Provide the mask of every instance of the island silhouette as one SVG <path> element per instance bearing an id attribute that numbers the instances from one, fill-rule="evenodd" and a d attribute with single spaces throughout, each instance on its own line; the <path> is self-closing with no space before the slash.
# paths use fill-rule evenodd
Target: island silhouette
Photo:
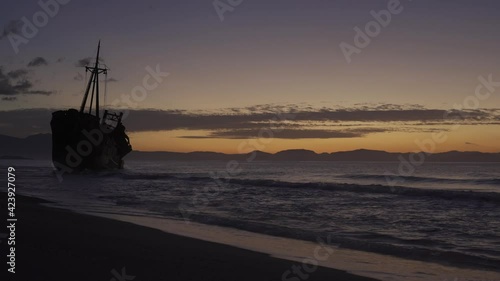
<path id="1" fill-rule="evenodd" d="M 402 153 L 363 149 L 328 153 L 317 153 L 313 151 L 304 149 L 292 149 L 280 151 L 275 153 L 269 153 L 261 151 L 254 151 L 242 154 L 229 154 L 217 152 L 204 151 L 184 152 L 154 151 L 133 151 L 127 156 L 127 160 L 156 160 L 191 161 L 229 161 L 233 160 L 244 161 L 252 160 L 250 161 L 371 161 L 392 162 L 398 161 L 401 156 L 407 159 L 411 153 L 405 152 Z M 4 156 L 35 159 L 51 159 L 51 134 L 37 134 L 23 138 L 11 137 L 13 136 L 0 135 L 0 156 Z M 425 159 L 429 162 L 500 162 L 500 153 L 488 153 L 473 151 L 451 151 L 447 152 L 435 153 Z"/>

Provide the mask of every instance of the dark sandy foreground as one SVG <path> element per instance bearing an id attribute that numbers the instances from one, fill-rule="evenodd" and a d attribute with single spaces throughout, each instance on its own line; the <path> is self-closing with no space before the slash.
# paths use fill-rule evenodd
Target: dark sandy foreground
<path id="1" fill-rule="evenodd" d="M 1 238 L 2 276 L 1 280 L 46 281 L 66 280 L 104 281 L 207 280 L 222 281 L 253 280 L 282 280 L 283 273 L 299 263 L 273 258 L 267 255 L 233 247 L 170 234 L 157 230 L 113 220 L 74 213 L 69 211 L 38 205 L 42 200 L 17 195 L 16 200 L 16 216 L 19 220 L 16 224 L 16 274 L 7 273 L 6 261 L 6 238 Z M 296 275 L 290 275 L 288 281 L 310 280 L 347 280 L 352 281 L 373 279 L 355 276 L 342 271 L 324 268 L 319 268 L 307 277 L 301 278 Z M 1 213 L 7 213 L 6 194 L 2 192 L 0 198 Z M 6 220 L 2 218 L 2 224 L 7 224 Z M 0 234 L 8 231 L 0 229 Z"/>

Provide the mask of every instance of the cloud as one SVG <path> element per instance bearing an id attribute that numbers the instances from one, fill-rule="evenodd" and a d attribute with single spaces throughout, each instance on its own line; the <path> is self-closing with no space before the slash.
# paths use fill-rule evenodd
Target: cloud
<path id="1" fill-rule="evenodd" d="M 2 32 L 0 34 L 0 40 L 10 35 L 11 34 L 17 34 L 21 33 L 19 31 L 23 24 L 24 23 L 20 20 L 11 20 L 4 28 Z"/>
<path id="2" fill-rule="evenodd" d="M 116 79 L 111 77 L 112 78 L 109 78 L 105 81 L 108 82 L 116 82 L 120 81 Z"/>
<path id="3" fill-rule="evenodd" d="M 90 64 L 92 58 L 91 57 L 87 57 L 82 59 L 81 59 L 76 62 L 75 65 L 77 67 L 84 67 Z"/>
<path id="4" fill-rule="evenodd" d="M 376 108 L 362 109 L 329 109 L 323 108 L 312 110 L 301 110 L 297 108 L 282 110 L 284 107 L 275 107 L 275 112 L 270 111 L 270 107 L 258 107 L 220 110 L 216 112 L 201 112 L 149 110 L 140 110 L 130 111 L 130 117 L 127 121 L 129 129 L 137 131 L 151 131 L 184 129 L 191 130 L 219 130 L 242 129 L 258 129 L 275 125 L 282 127 L 300 129 L 321 126 L 344 126 L 348 124 L 359 127 L 365 124 L 379 124 L 396 123 L 409 126 L 454 124 L 458 122 L 464 124 L 482 124 L 492 122 L 499 115 L 491 110 L 454 111 L 427 109 L 380 110 Z M 289 121 L 282 122 L 283 118 Z"/>
<path id="5" fill-rule="evenodd" d="M 33 87 L 33 83 L 27 80 L 21 80 L 11 87 L 18 93 L 24 93 L 28 91 Z"/>
<path id="6" fill-rule="evenodd" d="M 17 110 L 0 111 L 0 120 L 2 120 L 3 126 L 1 127 L 0 134 L 4 134 L 14 136 L 23 137 L 34 134 L 41 133 L 46 133 L 50 132 L 50 124 L 51 114 L 52 110 L 48 109 L 21 109 Z"/>
<path id="7" fill-rule="evenodd" d="M 263 137 L 266 138 L 295 139 L 320 139 L 343 138 L 351 138 L 362 137 L 369 133 L 384 132 L 388 130 L 382 129 L 369 128 L 367 129 L 337 130 L 300 129 L 268 130 L 252 129 L 239 129 L 219 131 L 215 131 L 206 136 L 182 136 L 182 138 L 192 138 L 196 139 L 211 138 L 240 139 L 246 139 Z"/>
<path id="8" fill-rule="evenodd" d="M 38 90 L 32 90 L 28 92 L 29 94 L 36 95 L 45 95 L 47 96 L 55 93 L 54 91 L 50 91 Z"/>
<path id="9" fill-rule="evenodd" d="M 76 67 L 84 67 L 90 65 L 94 60 L 95 62 L 95 58 L 90 57 L 86 57 L 77 61 L 75 64 Z M 101 62 L 104 62 L 104 60 L 103 58 L 99 58 L 100 63 Z"/>
<path id="10" fill-rule="evenodd" d="M 22 94 L 37 95 L 49 95 L 55 93 L 51 91 L 46 91 L 38 90 L 34 89 L 33 83 L 28 79 L 27 75 L 27 71 L 23 69 L 13 70 L 6 73 L 8 74 L 4 74 L 3 70 L 0 66 L 0 95 L 9 96 L 13 96 Z M 14 99 L 10 99 L 11 102 Z"/>
<path id="11" fill-rule="evenodd" d="M 48 64 L 47 60 L 42 57 L 37 57 L 35 58 L 29 62 L 27 66 L 29 67 L 33 67 L 42 66 L 48 65 Z"/>
<path id="12" fill-rule="evenodd" d="M 499 124 L 500 109 L 484 109 L 461 111 L 452 110 L 420 109 L 409 106 L 403 106 L 399 109 L 380 110 L 378 106 L 355 108 L 303 108 L 293 105 L 264 105 L 241 108 L 231 108 L 212 111 L 160 110 L 145 109 L 131 110 L 125 113 L 124 124 L 129 132 L 164 131 L 184 130 L 193 131 L 203 131 L 204 133 L 180 137 L 189 138 L 254 138 L 262 134 L 261 129 L 271 128 L 275 138 L 297 139 L 302 138 L 348 138 L 363 137 L 369 134 L 388 132 L 430 132 L 436 130 L 442 131 L 448 129 L 455 124 L 482 125 L 491 124 Z M 3 119 L 0 110 L 0 120 L 8 120 L 13 126 L 8 132 L 27 135 L 34 133 L 33 125 L 37 124 L 42 132 L 50 132 L 49 124 L 50 117 L 44 109 L 33 109 L 28 116 L 27 111 L 9 111 L 9 115 Z"/>
<path id="13" fill-rule="evenodd" d="M 22 77 L 26 77 L 26 76 L 28 73 L 28 71 L 24 69 L 17 69 L 19 70 L 14 70 L 7 73 L 7 76 L 12 79 L 17 79 Z"/>
<path id="14" fill-rule="evenodd" d="M 73 79 L 77 81 L 82 81 L 84 78 L 82 74 L 81 73 L 77 73 Z"/>

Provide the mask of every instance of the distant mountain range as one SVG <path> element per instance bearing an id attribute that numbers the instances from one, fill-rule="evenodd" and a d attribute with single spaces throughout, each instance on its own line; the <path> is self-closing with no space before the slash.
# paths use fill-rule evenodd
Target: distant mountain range
<path id="1" fill-rule="evenodd" d="M 400 156 L 407 160 L 409 159 L 409 153 L 393 153 L 389 152 L 363 149 L 351 151 L 318 154 L 313 151 L 300 149 L 293 150 L 284 150 L 273 154 L 260 151 L 256 151 L 246 154 L 228 154 L 213 152 L 191 152 L 187 153 L 173 152 L 153 152 L 133 151 L 124 159 L 129 160 L 161 160 L 194 161 L 207 160 L 228 161 L 232 160 L 243 161 L 250 159 L 253 161 L 382 161 L 386 162 L 395 161 L 399 161 Z M 51 159 L 51 134 L 39 134 L 23 138 L 19 138 L 2 135 L 0 135 L 0 157 L 11 159 L 16 158 Z M 465 152 L 451 151 L 450 152 L 438 153 L 426 156 L 425 161 L 434 162 L 500 162 L 500 153 Z"/>
<path id="2" fill-rule="evenodd" d="M 231 161 L 229 160 L 246 161 L 250 159 L 253 161 L 362 161 L 385 162 L 399 161 L 401 155 L 407 162 L 411 154 L 407 153 L 392 153 L 383 151 L 367 150 L 363 149 L 343 152 L 325 153 L 318 154 L 313 151 L 300 149 L 296 150 L 285 150 L 273 154 L 260 151 L 256 151 L 246 154 L 228 154 L 212 152 L 191 152 L 187 153 L 169 152 L 148 152 L 134 151 L 126 158 L 130 160 L 172 160 L 185 161 L 208 160 Z M 500 162 L 500 153 L 462 152 L 454 151 L 433 154 L 426 156 L 425 161 L 432 162 Z"/>

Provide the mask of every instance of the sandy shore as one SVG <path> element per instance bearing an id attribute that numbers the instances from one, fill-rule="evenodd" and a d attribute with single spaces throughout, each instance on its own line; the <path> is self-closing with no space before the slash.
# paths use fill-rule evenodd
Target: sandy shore
<path id="1" fill-rule="evenodd" d="M 267 255 L 233 247 L 166 233 L 162 231 L 115 220 L 74 213 L 69 211 L 40 205 L 42 200 L 17 195 L 16 200 L 16 215 L 18 219 L 16 226 L 16 277 L 6 280 L 86 280 L 120 281 L 143 280 L 149 281 L 164 280 L 282 280 L 283 273 L 301 263 L 274 258 Z M 319 267 L 310 274 L 302 270 L 300 274 L 289 274 L 285 280 L 295 281 L 306 280 L 375 280 L 350 274 L 343 271 Z M 6 194 L 1 192 L 1 209 L 6 209 Z M 2 243 L 2 260 L 6 259 L 6 243 Z M 7 269 L 3 261 L 5 273 Z"/>

